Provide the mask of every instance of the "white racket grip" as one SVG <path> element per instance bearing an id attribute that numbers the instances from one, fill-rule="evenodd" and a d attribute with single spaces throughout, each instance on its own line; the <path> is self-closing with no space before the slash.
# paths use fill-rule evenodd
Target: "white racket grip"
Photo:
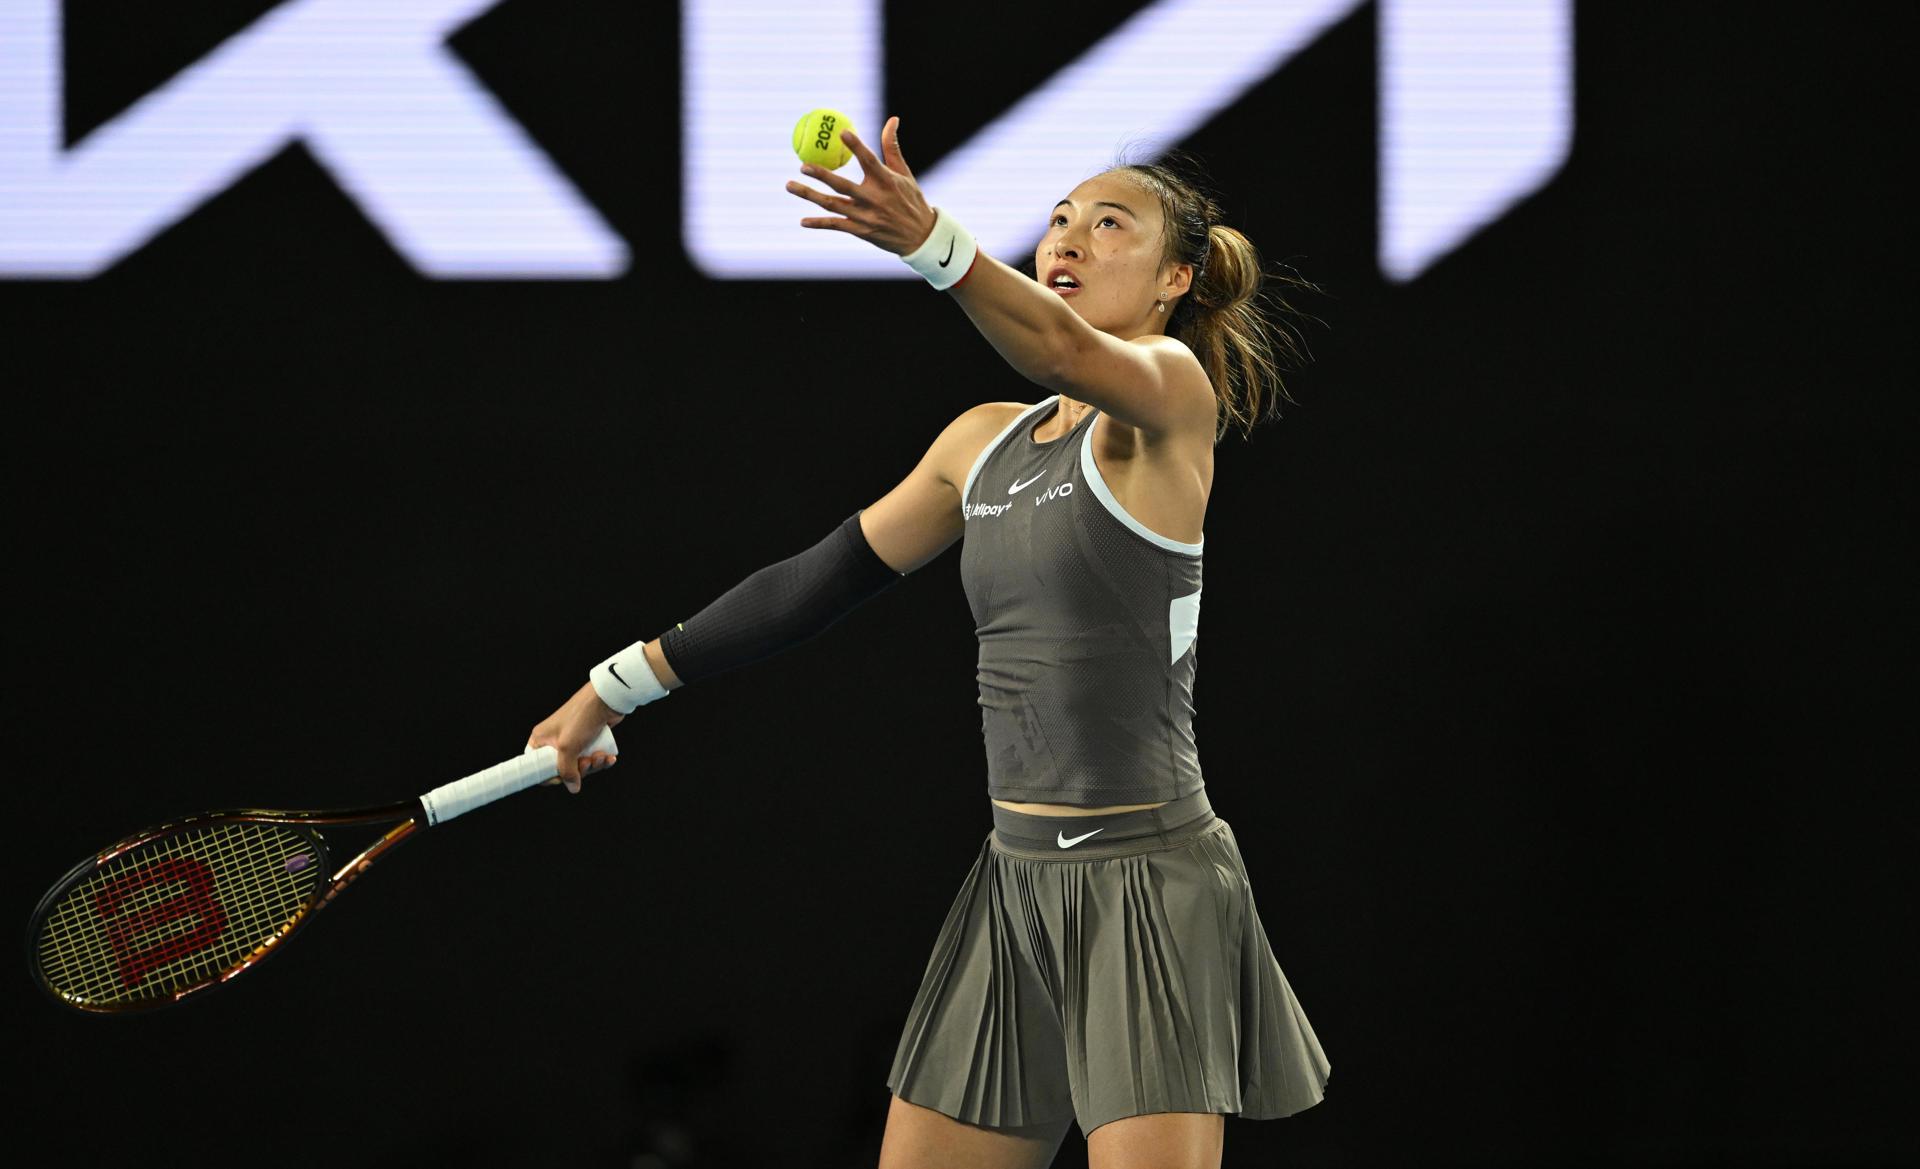
<path id="1" fill-rule="evenodd" d="M 419 798 L 427 813 L 429 825 L 437 825 L 474 809 L 544 782 L 558 774 L 557 754 L 552 745 L 529 749 L 522 755 L 505 761 L 469 776 L 434 789 Z M 598 736 L 581 754 L 586 755 L 601 751 L 613 756 L 618 750 L 610 727 L 602 727 Z"/>

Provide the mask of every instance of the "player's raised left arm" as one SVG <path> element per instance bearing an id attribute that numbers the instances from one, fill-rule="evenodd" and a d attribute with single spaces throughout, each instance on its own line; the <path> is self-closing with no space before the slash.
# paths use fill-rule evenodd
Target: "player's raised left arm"
<path id="1" fill-rule="evenodd" d="M 1210 414 L 1214 399 L 1198 361 L 1182 342 L 1156 333 L 1125 341 L 1088 324 L 1056 294 L 1003 263 L 981 253 L 966 279 L 949 291 L 983 335 L 1017 372 L 1040 386 L 1092 404 L 1115 419 L 1151 434 L 1171 433 L 1200 406 Z"/>
<path id="2" fill-rule="evenodd" d="M 1093 404 L 1116 419 L 1152 434 L 1174 431 L 1200 407 L 1210 416 L 1213 396 L 1197 360 L 1180 341 L 1154 334 L 1126 341 L 1090 326 L 1057 295 L 983 252 L 974 257 L 962 278 L 948 289 L 986 339 L 1017 372 L 1038 385 Z M 841 134 L 864 171 L 858 183 L 815 165 L 803 165 L 802 173 L 827 185 L 831 193 L 790 181 L 787 190 L 833 214 L 801 219 L 803 227 L 847 232 L 902 257 L 919 249 L 935 229 L 937 213 L 926 201 L 898 148 L 898 118 L 890 118 L 882 130 L 880 157 L 849 130 Z"/>

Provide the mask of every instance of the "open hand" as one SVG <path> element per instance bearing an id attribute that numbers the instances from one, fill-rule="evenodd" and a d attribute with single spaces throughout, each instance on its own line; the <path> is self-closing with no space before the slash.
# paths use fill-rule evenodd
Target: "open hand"
<path id="1" fill-rule="evenodd" d="M 899 117 L 888 118 L 881 135 L 882 155 L 878 157 L 850 130 L 843 130 L 840 136 L 862 166 L 863 180 L 857 184 L 833 172 L 811 164 L 802 164 L 802 173 L 826 184 L 835 194 L 825 193 L 798 181 L 789 181 L 786 190 L 835 214 L 831 216 L 802 218 L 802 227 L 844 231 L 897 255 L 906 255 L 920 246 L 930 235 L 937 220 L 933 208 L 928 205 L 899 149 L 897 133 Z"/>

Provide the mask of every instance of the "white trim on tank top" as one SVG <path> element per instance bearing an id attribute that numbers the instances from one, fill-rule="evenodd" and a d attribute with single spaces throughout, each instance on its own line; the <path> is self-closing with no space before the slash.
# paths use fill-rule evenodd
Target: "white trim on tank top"
<path id="1" fill-rule="evenodd" d="M 1202 554 L 1205 533 L 1199 543 L 1185 543 L 1152 531 L 1129 514 L 1113 495 L 1099 470 L 1093 454 L 1093 426 L 1089 426 L 1082 441 L 1080 461 L 1084 477 L 1096 496 L 1109 512 L 1135 533 L 1155 545 L 1166 550 L 1191 555 Z M 1101 419 L 1096 418 L 1096 427 Z"/>
<path id="2" fill-rule="evenodd" d="M 972 465 L 962 492 L 962 501 L 963 509 L 970 499 L 972 486 L 980 470 L 989 457 L 1002 443 L 1008 435 L 1036 412 L 1055 401 L 1060 396 L 1056 394 L 1025 409 L 1014 419 L 992 440 L 984 447 Z"/>

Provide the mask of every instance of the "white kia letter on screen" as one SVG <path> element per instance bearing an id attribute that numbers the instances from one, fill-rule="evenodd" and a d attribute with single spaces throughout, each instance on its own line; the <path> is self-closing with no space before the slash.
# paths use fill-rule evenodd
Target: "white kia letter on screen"
<path id="1" fill-rule="evenodd" d="M 877 148 L 883 63 L 881 0 L 686 0 L 683 6 L 684 239 L 690 256 L 703 273 L 720 278 L 913 278 L 894 258 L 833 233 L 805 231 L 796 222 L 811 210 L 782 190 L 797 168 L 783 132 L 809 108 L 835 105 Z M 1394 280 L 1412 279 L 1558 173 L 1571 140 L 1571 0 L 1380 0 L 1380 264 Z M 961 217 L 987 251 L 1005 257 L 1027 253 L 1044 228 L 1046 207 L 1107 163 L 1121 143 L 1172 146 L 1221 112 L 1360 5 L 1355 0 L 1158 0 L 1129 19 L 918 177 L 931 194 Z M 911 111 L 904 111 L 903 149 L 913 157 Z"/>
<path id="2" fill-rule="evenodd" d="M 1547 0 L 1481 0 L 1469 3 L 1438 3 L 1431 0 L 1379 0 L 1379 251 L 1381 268 L 1395 280 L 1411 280 L 1558 174 L 1570 150 L 1573 118 L 1571 5 Z"/>
<path id="3" fill-rule="evenodd" d="M 288 0 L 70 148 L 64 147 L 61 0 L 0 0 L 0 275 L 81 279 L 106 270 L 293 142 L 300 142 L 417 270 L 436 278 L 611 278 L 626 270 L 629 250 L 446 45 L 446 38 L 499 0 Z"/>

